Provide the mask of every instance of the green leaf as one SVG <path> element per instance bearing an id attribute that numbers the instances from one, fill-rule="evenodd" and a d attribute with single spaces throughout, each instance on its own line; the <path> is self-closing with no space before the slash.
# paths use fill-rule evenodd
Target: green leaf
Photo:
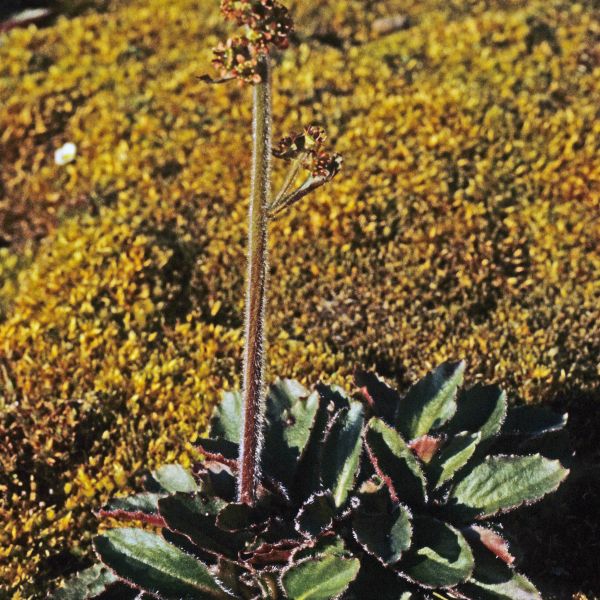
<path id="1" fill-rule="evenodd" d="M 433 429 L 438 428 L 451 418 L 456 411 L 456 396 L 458 387 L 462 384 L 465 363 L 461 361 L 456 363 L 448 362 L 443 363 L 410 388 L 407 394 L 399 405 L 396 420 L 397 429 L 409 440 L 427 434 Z"/>
<path id="2" fill-rule="evenodd" d="M 224 507 L 225 503 L 218 501 L 206 500 L 201 497 L 188 494 L 175 494 L 165 497 L 159 501 L 160 514 L 164 519 L 169 528 L 190 538 L 192 542 L 207 552 L 226 556 L 235 554 L 242 548 L 243 543 L 239 537 L 220 529 L 216 525 L 216 517 L 219 511 Z"/>
<path id="3" fill-rule="evenodd" d="M 480 432 L 482 441 L 491 438 L 499 432 L 507 414 L 507 404 L 505 392 L 499 386 L 478 384 L 473 387 L 460 393 L 457 402 L 457 411 L 445 430 L 451 433 L 458 433 L 464 431 L 475 433 Z"/>
<path id="4" fill-rule="evenodd" d="M 472 577 L 464 584 L 460 586 L 459 590 L 469 597 L 477 598 L 479 600 L 542 600 L 541 595 L 532 583 L 522 575 L 518 573 L 501 561 L 497 559 L 479 543 L 474 543 L 473 548 L 476 566 Z"/>
<path id="5" fill-rule="evenodd" d="M 418 461 L 402 437 L 382 420 L 378 418 L 372 418 L 368 425 L 366 435 L 366 443 L 370 458 L 377 473 L 388 487 L 394 501 L 406 501 L 410 506 L 426 502 L 426 481 Z"/>
<path id="6" fill-rule="evenodd" d="M 326 491 L 331 491 L 335 505 L 339 507 L 345 503 L 349 492 L 353 487 L 359 466 L 362 447 L 362 431 L 364 420 L 364 408 L 360 402 L 351 402 L 349 409 L 343 409 L 337 413 L 331 427 L 328 432 L 322 448 L 322 462 L 321 479 Z"/>
<path id="7" fill-rule="evenodd" d="M 474 566 L 474 560 L 471 548 L 461 533 L 456 529 L 448 524 L 433 518 L 420 516 L 413 519 L 413 537 L 410 550 L 406 553 L 401 564 L 402 571 L 413 580 L 425 586 L 436 588 L 452 587 L 467 580 L 472 574 Z"/>
<path id="8" fill-rule="evenodd" d="M 95 538 L 94 543 L 96 551 L 102 561 L 120 577 L 138 586 L 143 590 L 155 594 L 159 594 L 167 600 L 178 600 L 182 598 L 193 600 L 219 599 L 234 598 L 231 594 L 221 588 L 206 566 L 194 558 L 168 543 L 160 536 L 143 530 L 131 528 L 112 529 L 104 534 Z"/>
<path id="9" fill-rule="evenodd" d="M 56 590 L 52 596 L 52 600 L 82 600 L 89 599 L 104 593 L 109 593 L 116 590 L 120 595 L 123 600 L 132 600 L 137 596 L 138 592 L 126 585 L 118 582 L 117 577 L 107 568 L 103 565 L 97 564 L 67 579 L 60 588 Z"/>
<path id="10" fill-rule="evenodd" d="M 370 494 L 361 494 L 359 507 L 354 511 L 353 529 L 356 540 L 362 545 L 365 550 L 386 566 L 392 565 L 398 562 L 403 554 L 410 546 L 412 536 L 411 513 L 404 505 L 390 506 L 388 493 L 383 490 L 385 494 L 378 492 Z"/>
<path id="11" fill-rule="evenodd" d="M 303 454 L 297 467 L 296 476 L 290 491 L 292 495 L 300 505 L 320 489 L 321 479 L 320 467 L 321 463 L 323 441 L 327 430 L 334 416 L 338 411 L 350 408 L 350 401 L 341 388 L 334 386 L 326 386 L 318 383 L 317 390 L 319 396 L 317 409 L 310 435 Z"/>
<path id="12" fill-rule="evenodd" d="M 217 526 L 226 531 L 233 532 L 243 532 L 265 528 L 269 519 L 270 514 L 268 505 L 263 505 L 259 504 L 252 506 L 245 503 L 239 503 L 233 502 L 228 504 L 220 511 L 217 517 Z"/>
<path id="13" fill-rule="evenodd" d="M 344 600 L 369 600 L 375 597 L 378 600 L 423 600 L 422 594 L 415 593 L 415 587 L 403 578 L 393 569 L 386 568 L 379 562 L 367 556 L 361 559 L 361 567 L 357 578 L 351 583 L 349 588 L 343 596 Z"/>
<path id="14" fill-rule="evenodd" d="M 569 472 L 557 461 L 549 460 L 537 454 L 530 456 L 491 456 L 472 470 L 456 487 L 452 492 L 449 501 L 450 505 L 455 504 L 457 514 L 466 519 L 487 517 L 512 509 L 524 503 L 529 503 L 539 500 L 548 493 L 556 489 Z"/>
<path id="15" fill-rule="evenodd" d="M 282 574 L 281 584 L 289 600 L 329 600 L 341 594 L 355 578 L 360 568 L 360 563 L 358 559 L 348 559 L 330 555 L 309 559 L 293 565 Z"/>
<path id="16" fill-rule="evenodd" d="M 295 520 L 296 531 L 309 538 L 314 538 L 321 534 L 324 530 L 329 528 L 332 524 L 336 509 L 331 493 L 325 492 L 326 493 L 315 494 L 304 503 L 299 512 Z"/>
<path id="17" fill-rule="evenodd" d="M 172 493 L 179 492 L 186 492 L 190 493 L 198 490 L 198 486 L 194 477 L 187 469 L 178 464 L 168 464 L 163 466 L 152 472 L 152 477 L 159 487 L 166 492 Z"/>
<path id="18" fill-rule="evenodd" d="M 502 430 L 503 435 L 512 435 L 532 437 L 540 436 L 544 434 L 561 430 L 566 425 L 568 417 L 567 414 L 559 414 L 547 408 L 543 407 L 524 405 L 510 409 Z"/>
<path id="19" fill-rule="evenodd" d="M 357 370 L 354 375 L 355 383 L 365 397 L 374 415 L 381 418 L 388 423 L 393 425 L 395 421 L 395 416 L 399 406 L 401 399 L 397 391 L 390 387 L 375 373 Z"/>
<path id="20" fill-rule="evenodd" d="M 236 444 L 240 444 L 240 433 L 242 424 L 243 404 L 242 394 L 238 391 L 224 392 L 220 403 L 215 407 L 210 423 L 210 437 L 223 438 Z"/>
<path id="21" fill-rule="evenodd" d="M 263 455 L 265 472 L 289 487 L 294 480 L 298 462 L 307 445 L 314 422 L 319 404 L 319 395 L 315 392 L 311 394 L 301 385 L 296 381 L 285 379 L 279 381 L 272 385 L 267 396 L 266 405 L 265 448 Z"/>
<path id="22" fill-rule="evenodd" d="M 137 520 L 160 526 L 164 525 L 162 519 L 158 513 L 158 501 L 161 495 L 154 493 L 142 493 L 125 497 L 117 498 L 112 499 L 108 504 L 99 511 L 99 516 L 125 520 Z"/>
<path id="23" fill-rule="evenodd" d="M 432 460 L 427 469 L 430 482 L 435 488 L 439 487 L 454 476 L 457 471 L 465 466 L 473 455 L 481 439 L 480 431 L 474 434 L 463 432 L 454 437 Z"/>

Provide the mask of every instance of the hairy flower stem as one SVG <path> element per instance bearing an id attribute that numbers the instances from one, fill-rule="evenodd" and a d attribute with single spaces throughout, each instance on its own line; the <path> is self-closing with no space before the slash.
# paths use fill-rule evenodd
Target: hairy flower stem
<path id="1" fill-rule="evenodd" d="M 264 393 L 264 381 L 265 312 L 268 260 L 267 240 L 268 234 L 268 209 L 271 191 L 271 154 L 272 150 L 271 127 L 272 120 L 271 103 L 271 70 L 269 58 L 264 56 L 259 63 L 261 81 L 253 86 L 253 144 L 251 193 L 249 210 L 248 265 L 246 289 L 245 338 L 243 374 L 243 410 L 242 437 L 240 449 L 238 491 L 239 501 L 252 505 L 255 501 L 259 467 L 262 433 L 262 409 Z"/>

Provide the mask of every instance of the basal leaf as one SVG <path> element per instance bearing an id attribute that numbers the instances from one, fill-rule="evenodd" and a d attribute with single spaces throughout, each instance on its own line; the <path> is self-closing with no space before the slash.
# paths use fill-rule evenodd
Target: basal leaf
<path id="1" fill-rule="evenodd" d="M 427 469 L 428 477 L 431 484 L 435 489 L 453 477 L 456 472 L 465 466 L 474 453 L 481 439 L 481 434 L 478 432 L 473 434 L 464 432 L 455 436 L 432 460 Z"/>
<path id="2" fill-rule="evenodd" d="M 502 429 L 503 435 L 513 435 L 531 437 L 536 437 L 548 433 L 561 430 L 566 425 L 568 417 L 567 414 L 559 414 L 545 407 L 523 405 L 509 410 L 506 420 Z"/>
<path id="3" fill-rule="evenodd" d="M 398 562 L 403 554 L 410 546 L 412 536 L 411 515 L 409 510 L 402 505 L 390 506 L 388 493 L 377 492 L 373 494 L 361 494 L 360 503 L 354 513 L 353 520 L 353 526 L 354 536 L 364 549 L 386 566 L 392 565 Z"/>
<path id="4" fill-rule="evenodd" d="M 330 492 L 323 492 L 314 495 L 305 502 L 301 508 L 295 520 L 296 529 L 302 534 L 309 538 L 315 538 L 331 526 L 336 512 L 336 507 L 332 496 Z"/>
<path id="5" fill-rule="evenodd" d="M 450 433 L 469 432 L 473 433 L 480 432 L 482 441 L 491 438 L 499 432 L 507 414 L 507 404 L 505 391 L 495 385 L 487 385 L 477 384 L 471 388 L 460 392 L 457 401 L 457 411 L 445 430 Z"/>
<path id="6" fill-rule="evenodd" d="M 379 562 L 367 555 L 361 558 L 361 565 L 359 573 L 343 596 L 343 600 L 370 600 L 374 598 L 378 600 L 423 600 L 423 595 L 415 591 L 415 587 L 393 569 L 386 568 Z"/>
<path id="7" fill-rule="evenodd" d="M 174 494 L 159 500 L 160 513 L 169 528 L 186 536 L 199 547 L 206 552 L 227 556 L 231 554 L 235 555 L 242 547 L 244 543 L 234 535 L 218 528 L 216 524 L 216 518 L 219 511 L 224 507 L 224 503 L 213 500 L 206 500 L 200 496 L 194 496 L 190 494 Z"/>
<path id="8" fill-rule="evenodd" d="M 142 493 L 125 497 L 117 498 L 112 499 L 109 503 L 98 512 L 99 516 L 125 520 L 137 520 L 162 527 L 164 523 L 158 512 L 158 501 L 162 495 L 153 493 Z"/>
<path id="9" fill-rule="evenodd" d="M 210 437 L 223 438 L 236 444 L 240 444 L 240 434 L 242 421 L 243 407 L 242 394 L 238 391 L 224 392 L 220 403 L 215 406 L 210 422 Z"/>
<path id="10" fill-rule="evenodd" d="M 410 388 L 407 394 L 399 404 L 396 419 L 396 425 L 400 432 L 409 440 L 427 434 L 432 430 L 438 428 L 448 421 L 454 414 L 456 410 L 456 396 L 458 387 L 462 384 L 465 363 L 461 361 L 456 363 L 450 362 L 443 363 Z"/>
<path id="11" fill-rule="evenodd" d="M 372 418 L 368 425 L 366 435 L 366 443 L 369 456 L 377 473 L 388 487 L 392 496 L 395 501 L 406 501 L 410 506 L 421 504 L 426 501 L 426 481 L 418 461 L 402 437 L 382 420 L 378 418 Z"/>
<path id="12" fill-rule="evenodd" d="M 395 416 L 401 400 L 400 396 L 396 390 L 388 386 L 377 374 L 365 371 L 357 370 L 354 375 L 355 383 L 365 397 L 371 408 L 374 415 L 381 418 L 389 424 L 394 425 Z"/>
<path id="13" fill-rule="evenodd" d="M 321 484 L 321 472 L 322 449 L 325 436 L 335 415 L 342 410 L 348 410 L 350 406 L 350 400 L 345 394 L 342 389 L 336 386 L 327 386 L 319 383 L 317 390 L 319 396 L 317 409 L 310 435 L 303 454 L 297 467 L 295 479 L 289 489 L 293 496 L 300 504 L 319 491 Z"/>
<path id="14" fill-rule="evenodd" d="M 336 597 L 345 591 L 350 583 L 355 579 L 360 567 L 359 559 L 349 559 L 331 555 L 307 559 L 300 563 L 293 565 L 282 574 L 281 584 L 289 600 L 329 600 Z"/>
<path id="15" fill-rule="evenodd" d="M 152 472 L 152 477 L 161 490 L 169 493 L 182 492 L 193 492 L 198 490 L 198 486 L 194 477 L 187 469 L 178 464 L 166 464 Z"/>
<path id="16" fill-rule="evenodd" d="M 467 580 L 472 574 L 474 566 L 474 560 L 471 548 L 463 536 L 458 530 L 444 522 L 428 517 L 419 516 L 413 519 L 413 537 L 410 549 L 405 555 L 400 566 L 403 572 L 413 580 L 427 587 L 439 588 L 452 587 Z"/>
<path id="17" fill-rule="evenodd" d="M 67 579 L 60 588 L 55 591 L 51 596 L 53 600 L 82 600 L 117 590 L 123 600 L 133 600 L 139 592 L 119 582 L 117 578 L 105 565 L 97 564 Z"/>
<path id="18" fill-rule="evenodd" d="M 338 412 L 327 434 L 322 448 L 321 479 L 325 490 L 331 492 L 335 505 L 340 506 L 344 504 L 350 491 L 353 487 L 359 466 L 362 447 L 362 430 L 364 422 L 364 408 L 360 402 L 352 402 L 349 408 Z"/>
<path id="19" fill-rule="evenodd" d="M 458 588 L 469 598 L 477 598 L 477 600 L 542 600 L 540 593 L 528 579 L 515 571 L 488 551 L 479 542 L 472 545 L 476 561 L 475 570 L 467 582 Z"/>
<path id="20" fill-rule="evenodd" d="M 265 443 L 263 455 L 263 467 L 266 473 L 280 481 L 288 488 L 294 480 L 298 462 L 306 447 L 315 419 L 319 403 L 319 395 L 315 392 L 311 394 L 296 381 L 284 379 L 277 382 L 270 387 L 266 402 Z"/>
<path id="21" fill-rule="evenodd" d="M 450 494 L 449 505 L 455 505 L 455 512 L 466 519 L 487 517 L 512 509 L 524 503 L 530 503 L 538 500 L 556 488 L 568 474 L 568 470 L 562 467 L 559 461 L 549 460 L 537 454 L 529 456 L 493 456 L 486 458 L 484 462 L 475 467 L 456 487 Z"/>
<path id="22" fill-rule="evenodd" d="M 123 528 L 111 530 L 95 538 L 94 543 L 96 551 L 103 562 L 121 578 L 132 583 L 143 590 L 160 596 L 168 600 L 178 600 L 182 598 L 193 600 L 225 599 L 234 597 L 220 586 L 206 566 L 194 558 L 165 541 L 161 536 L 139 529 Z"/>

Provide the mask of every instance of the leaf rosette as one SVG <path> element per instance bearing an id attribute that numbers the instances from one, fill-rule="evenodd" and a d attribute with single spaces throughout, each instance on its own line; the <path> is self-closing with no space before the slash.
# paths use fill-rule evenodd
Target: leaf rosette
<path id="1" fill-rule="evenodd" d="M 537 501 L 556 488 L 569 472 L 558 462 L 537 454 L 492 454 L 493 446 L 526 446 L 565 425 L 565 418 L 531 406 L 508 410 L 505 394 L 497 387 L 480 385 L 461 391 L 464 363 L 444 363 L 414 385 L 403 398 L 374 374 L 359 372 L 356 376 L 358 391 L 354 399 L 339 388 L 320 385 L 312 393 L 293 380 L 278 380 L 267 392 L 259 496 L 254 506 L 237 502 L 237 471 L 242 413 L 241 394 L 227 392 L 214 411 L 207 437 L 197 441 L 199 459 L 190 472 L 178 465 L 165 465 L 147 478 L 147 492 L 113 501 L 99 514 L 119 520 L 145 523 L 145 528 L 115 528 L 96 538 L 95 549 L 104 566 L 96 566 L 73 579 L 57 593 L 56 598 L 183 598 L 292 599 L 365 598 L 376 584 L 379 597 L 405 600 L 429 597 L 434 589 L 454 598 L 509 598 L 540 599 L 534 585 L 514 568 L 515 559 L 495 517 L 521 505 Z"/>

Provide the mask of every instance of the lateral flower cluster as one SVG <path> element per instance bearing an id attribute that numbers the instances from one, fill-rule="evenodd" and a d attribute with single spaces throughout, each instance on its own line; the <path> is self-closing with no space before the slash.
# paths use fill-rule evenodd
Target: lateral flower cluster
<path id="1" fill-rule="evenodd" d="M 226 18 L 246 27 L 246 31 L 241 35 L 230 38 L 224 43 L 220 43 L 214 50 L 213 66 L 220 72 L 221 78 L 218 82 L 236 79 L 249 83 L 259 83 L 262 79 L 259 69 L 259 61 L 261 57 L 269 54 L 270 44 L 279 49 L 286 49 L 289 44 L 289 36 L 293 29 L 293 22 L 286 7 L 275 0 L 221 0 L 221 12 Z"/>
<path id="2" fill-rule="evenodd" d="M 273 156 L 288 161 L 299 160 L 302 166 L 311 172 L 313 177 L 320 177 L 329 180 L 339 172 L 342 162 L 341 155 L 324 151 L 323 146 L 327 139 L 326 131 L 320 127 L 312 125 L 307 127 L 300 133 L 296 133 L 282 138 L 273 149 Z"/>

